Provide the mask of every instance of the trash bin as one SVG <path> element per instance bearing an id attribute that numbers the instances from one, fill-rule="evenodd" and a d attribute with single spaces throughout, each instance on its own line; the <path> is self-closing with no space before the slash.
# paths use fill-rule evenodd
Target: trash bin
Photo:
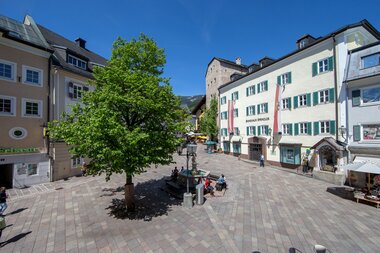
<path id="1" fill-rule="evenodd" d="M 196 204 L 199 205 L 203 205 L 204 201 L 204 188 L 203 184 L 200 184 L 196 185 Z"/>

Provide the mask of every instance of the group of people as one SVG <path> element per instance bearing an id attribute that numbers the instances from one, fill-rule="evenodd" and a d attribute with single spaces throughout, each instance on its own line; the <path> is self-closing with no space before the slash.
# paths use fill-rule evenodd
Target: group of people
<path id="1" fill-rule="evenodd" d="M 225 176 L 222 174 L 218 179 L 216 183 L 216 187 L 218 191 L 219 190 L 227 189 L 227 185 Z M 210 193 L 213 197 L 214 195 L 214 188 L 211 184 L 211 181 L 209 177 L 207 177 L 204 184 L 204 189 L 205 193 Z"/>
<path id="2" fill-rule="evenodd" d="M 176 166 L 174 170 L 173 169 L 171 174 L 171 178 L 173 181 L 177 181 L 179 173 L 183 171 L 184 169 L 183 165 L 180 171 L 179 171 Z"/>

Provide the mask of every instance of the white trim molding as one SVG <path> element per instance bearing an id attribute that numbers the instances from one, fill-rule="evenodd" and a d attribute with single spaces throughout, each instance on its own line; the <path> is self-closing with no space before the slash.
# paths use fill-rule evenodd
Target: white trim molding
<path id="1" fill-rule="evenodd" d="M 11 112 L 9 113 L 4 112 L 0 112 L 0 116 L 14 116 L 12 117 L 16 116 L 16 97 L 0 95 L 0 98 L 3 99 L 7 99 L 11 100 Z"/>
<path id="2" fill-rule="evenodd" d="M 43 87 L 43 70 L 38 68 L 33 67 L 25 65 L 22 65 L 22 83 L 28 85 L 36 87 Z M 32 82 L 27 80 L 27 71 L 29 70 L 38 73 L 38 83 Z"/>
<path id="3" fill-rule="evenodd" d="M 42 100 L 38 100 L 26 98 L 22 98 L 22 117 L 31 118 L 42 118 L 43 110 L 43 102 Z M 26 104 L 27 102 L 32 103 L 37 103 L 38 105 L 38 115 L 28 114 L 26 114 Z"/>
<path id="4" fill-rule="evenodd" d="M 7 78 L 2 76 L 0 76 L 0 80 L 2 80 L 12 82 L 16 82 L 17 74 L 17 64 L 14 62 L 9 61 L 2 59 L 0 59 L 0 63 L 4 64 L 11 65 L 12 69 L 11 70 L 12 72 L 11 73 L 12 77 L 11 78 Z"/>

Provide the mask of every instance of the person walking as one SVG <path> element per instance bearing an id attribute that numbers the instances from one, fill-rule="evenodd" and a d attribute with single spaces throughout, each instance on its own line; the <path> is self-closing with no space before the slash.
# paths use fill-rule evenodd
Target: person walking
<path id="1" fill-rule="evenodd" d="M 3 215 L 3 213 L 7 208 L 8 206 L 6 200 L 8 196 L 6 193 L 6 189 L 5 187 L 1 187 L 0 190 L 0 215 Z"/>
<path id="2" fill-rule="evenodd" d="M 263 154 L 261 154 L 260 159 L 260 167 L 264 167 L 264 161 L 265 159 Z"/>

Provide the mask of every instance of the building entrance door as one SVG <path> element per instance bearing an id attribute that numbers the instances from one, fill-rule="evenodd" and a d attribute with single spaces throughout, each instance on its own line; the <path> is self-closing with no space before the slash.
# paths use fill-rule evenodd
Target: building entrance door
<path id="1" fill-rule="evenodd" d="M 249 160 L 252 160 L 259 161 L 260 157 L 262 153 L 262 144 L 255 143 L 251 143 L 250 145 L 249 143 Z"/>
<path id="2" fill-rule="evenodd" d="M 7 188 L 12 188 L 13 186 L 13 164 L 4 164 L 0 165 L 0 186 L 3 186 Z"/>

